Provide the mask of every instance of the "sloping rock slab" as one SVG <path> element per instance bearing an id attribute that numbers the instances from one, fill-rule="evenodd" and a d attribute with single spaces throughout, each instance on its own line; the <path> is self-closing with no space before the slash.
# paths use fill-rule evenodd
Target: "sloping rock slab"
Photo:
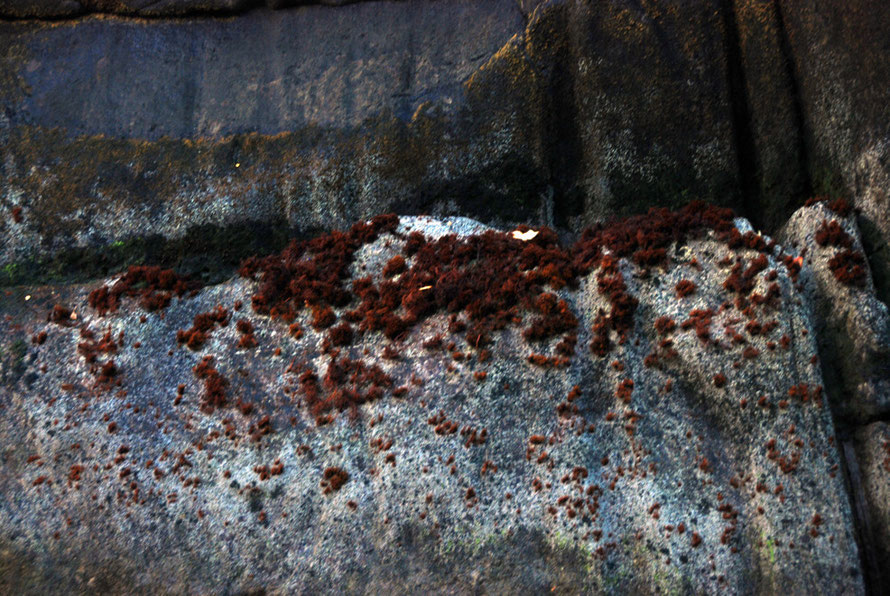
<path id="1" fill-rule="evenodd" d="M 239 278 L 198 290 L 172 275 L 144 269 L 89 287 L 15 288 L 2 297 L 0 392 L 0 583 L 3 592 L 104 591 L 341 593 L 476 592 L 802 592 L 816 585 L 829 594 L 864 593 L 859 558 L 819 361 L 810 304 L 798 287 L 800 261 L 720 211 L 695 204 L 679 213 L 663 211 L 589 230 L 573 247 L 561 248 L 549 230 L 492 231 L 469 220 L 385 217 L 287 249 L 281 256 L 246 263 Z"/>

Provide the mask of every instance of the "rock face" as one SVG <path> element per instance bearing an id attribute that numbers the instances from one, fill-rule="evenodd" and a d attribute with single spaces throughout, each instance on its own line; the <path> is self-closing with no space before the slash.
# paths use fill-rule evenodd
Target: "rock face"
<path id="1" fill-rule="evenodd" d="M 876 0 L 790 2 L 786 0 L 700 0 L 670 3 L 563 0 L 420 1 L 278 0 L 0 0 L 0 284 L 9 288 L 0 299 L 0 585 L 4 591 L 128 591 L 415 591 L 422 586 L 455 591 L 780 591 L 878 592 L 888 579 L 886 428 L 890 396 L 890 148 L 890 4 Z"/>
<path id="2" fill-rule="evenodd" d="M 558 1 L 276 2 L 0 2 L 0 14 L 23 19 L 0 23 L 0 143 L 3 153 L 0 210 L 22 209 L 20 226 L 4 221 L 1 261 L 17 268 L 6 277 L 29 279 L 74 266 L 86 273 L 97 255 L 133 264 L 151 252 L 145 245 L 166 244 L 171 263 L 183 257 L 177 243 L 212 243 L 219 228 L 269 226 L 282 233 L 341 227 L 383 211 L 471 216 L 495 225 L 538 222 L 577 230 L 616 213 L 638 213 L 653 205 L 680 205 L 695 197 L 732 206 L 762 228 L 776 231 L 806 196 L 850 192 L 864 219 L 865 239 L 882 289 L 888 276 L 884 249 L 889 235 L 881 187 L 888 118 L 884 33 L 890 25 L 887 3 L 865 0 L 845 4 L 699 0 L 669 7 Z M 118 242 L 131 249 L 114 258 Z M 96 254 L 70 259 L 71 250 Z"/>
<path id="3" fill-rule="evenodd" d="M 331 6 L 340 6 L 359 2 L 363 0 L 13 0 L 0 3 L 0 15 L 9 18 L 28 18 L 71 17 L 92 13 L 101 13 L 145 17 L 179 17 L 200 14 L 217 14 L 223 16 L 234 14 L 257 8 L 268 8 L 275 9 L 316 4 Z"/>
<path id="4" fill-rule="evenodd" d="M 765 592 L 823 586 L 831 593 L 864 593 L 854 514 L 844 484 L 844 461 L 830 412 L 849 397 L 826 390 L 818 335 L 827 329 L 820 301 L 830 282 L 818 276 L 822 257 L 805 226 L 830 213 L 818 203 L 795 215 L 801 254 L 757 234 L 726 210 L 696 204 L 678 212 L 661 211 L 591 229 L 574 245 L 562 247 L 550 229 L 494 230 L 471 220 L 384 217 L 289 247 L 279 255 L 246 261 L 239 277 L 202 289 L 172 273 L 145 266 L 98 284 L 12 290 L 4 299 L 0 435 L 4 592 L 41 592 L 63 583 L 69 590 L 410 592 L 423 587 L 450 591 Z M 855 299 L 873 300 L 867 269 L 836 281 Z M 886 472 L 866 464 L 868 482 L 885 483 Z M 857 249 L 856 229 L 843 223 Z"/>
<path id="5" fill-rule="evenodd" d="M 868 551 L 864 561 L 870 567 L 871 575 L 878 586 L 887 579 L 887 571 L 890 560 L 890 512 L 888 505 L 890 501 L 890 485 L 887 480 L 890 476 L 890 429 L 885 422 L 876 422 L 858 429 L 853 442 L 857 462 L 856 470 L 863 489 L 858 496 L 857 504 L 862 522 L 862 532 L 865 540 L 877 547 Z"/>

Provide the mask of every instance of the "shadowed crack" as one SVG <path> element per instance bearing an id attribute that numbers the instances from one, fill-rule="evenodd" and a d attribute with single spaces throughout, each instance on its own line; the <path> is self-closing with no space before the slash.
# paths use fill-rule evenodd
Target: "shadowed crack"
<path id="1" fill-rule="evenodd" d="M 256 9 L 282 9 L 313 5 L 334 7 L 354 4 L 369 0 L 185 0 L 181 1 L 159 0 L 142 3 L 126 0 L 111 2 L 104 0 L 36 0 L 29 2 L 0 2 L 0 20 L 64 20 L 91 15 L 114 15 L 144 18 L 188 18 L 234 16 Z"/>

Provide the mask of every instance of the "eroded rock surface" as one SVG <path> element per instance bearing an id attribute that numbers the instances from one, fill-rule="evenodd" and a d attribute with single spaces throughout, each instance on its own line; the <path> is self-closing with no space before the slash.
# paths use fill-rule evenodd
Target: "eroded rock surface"
<path id="1" fill-rule="evenodd" d="M 145 267 L 93 285 L 13 288 L 3 298 L 0 436 L 3 446 L 0 475 L 3 588 L 38 591 L 63 584 L 73 590 L 381 592 L 387 590 L 626 592 L 799 592 L 816 585 L 830 593 L 864 593 L 853 515 L 831 412 L 849 397 L 826 390 L 819 334 L 828 331 L 818 293 L 831 292 L 817 250 L 777 245 L 725 210 L 694 204 L 678 212 L 659 211 L 591 229 L 567 247 L 548 229 L 493 230 L 470 220 L 384 216 L 243 264 L 240 277 L 200 289 L 171 273 Z M 805 208 L 794 220 L 801 241 L 833 211 L 820 204 Z M 872 287 L 855 273 L 834 279 L 853 299 L 867 300 Z M 844 218 L 840 223 L 858 247 L 857 230 Z"/>

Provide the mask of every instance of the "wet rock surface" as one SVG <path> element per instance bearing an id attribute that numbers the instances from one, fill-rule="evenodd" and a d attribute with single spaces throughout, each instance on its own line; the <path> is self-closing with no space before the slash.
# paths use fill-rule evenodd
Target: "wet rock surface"
<path id="1" fill-rule="evenodd" d="M 201 289 L 149 267 L 85 286 L 11 288 L 3 298 L 2 417 L 2 563 L 5 590 L 38 592 L 64 581 L 71 591 L 147 589 L 169 591 L 412 591 L 422 586 L 453 591 L 698 591 L 767 592 L 819 585 L 834 593 L 864 593 L 857 534 L 832 412 L 851 396 L 826 390 L 819 334 L 826 328 L 815 298 L 820 292 L 818 251 L 774 244 L 728 212 L 699 204 L 592 229 L 573 245 L 561 246 L 550 230 L 524 227 L 503 233 L 466 219 L 382 218 L 287 248 L 281 255 L 245 262 L 239 277 Z M 794 216 L 802 240 L 831 210 L 817 203 Z M 884 482 L 886 471 L 865 463 L 870 488 Z M 868 299 L 872 286 L 845 285 L 853 296 Z"/>

